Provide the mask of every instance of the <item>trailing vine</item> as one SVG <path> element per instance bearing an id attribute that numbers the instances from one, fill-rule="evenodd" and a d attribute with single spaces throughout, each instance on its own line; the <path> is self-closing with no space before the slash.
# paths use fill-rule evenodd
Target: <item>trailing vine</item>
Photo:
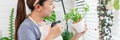
<path id="1" fill-rule="evenodd" d="M 110 2 L 112 0 L 99 0 L 99 2 L 97 8 L 99 21 L 99 27 L 98 25 L 99 29 L 99 37 L 100 35 L 99 39 L 102 40 L 112 40 L 111 29 L 111 28 L 113 25 L 113 15 L 112 10 L 108 10 L 106 7 L 109 1 Z"/>

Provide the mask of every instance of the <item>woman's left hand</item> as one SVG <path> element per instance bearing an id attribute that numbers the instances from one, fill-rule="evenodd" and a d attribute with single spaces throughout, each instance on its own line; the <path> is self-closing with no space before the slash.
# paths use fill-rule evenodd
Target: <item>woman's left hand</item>
<path id="1" fill-rule="evenodd" d="M 85 21 L 85 25 L 84 23 L 85 27 L 84 26 L 85 30 L 81 32 L 76 32 L 78 31 L 74 28 L 73 28 L 75 32 L 75 34 L 72 39 L 73 40 L 78 40 L 84 33 L 85 35 L 86 30 L 87 32 L 87 26 Z"/>
<path id="2" fill-rule="evenodd" d="M 75 32 L 76 35 L 81 35 L 85 34 L 86 30 L 87 32 L 87 28 L 86 21 L 84 25 L 86 26 L 84 28 L 86 29 L 82 32 L 77 32 L 76 28 L 75 30 L 74 28 Z"/>

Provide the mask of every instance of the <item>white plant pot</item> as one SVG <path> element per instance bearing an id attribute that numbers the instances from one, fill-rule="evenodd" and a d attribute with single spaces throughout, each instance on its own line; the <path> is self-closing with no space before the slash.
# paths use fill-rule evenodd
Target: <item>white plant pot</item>
<path id="1" fill-rule="evenodd" d="M 73 26 L 77 32 L 82 32 L 86 29 L 84 28 L 85 26 L 84 20 L 83 18 L 80 22 L 73 24 Z"/>

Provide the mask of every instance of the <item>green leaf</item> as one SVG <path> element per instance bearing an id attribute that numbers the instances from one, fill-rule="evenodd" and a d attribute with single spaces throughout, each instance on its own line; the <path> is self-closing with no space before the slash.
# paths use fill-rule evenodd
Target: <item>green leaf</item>
<path id="1" fill-rule="evenodd" d="M 72 36 L 73 38 L 73 33 L 68 31 L 69 30 L 65 30 L 62 34 L 63 40 L 71 40 Z"/>
<path id="2" fill-rule="evenodd" d="M 10 25 L 8 32 L 9 30 L 9 36 L 10 34 L 9 38 L 11 39 L 8 40 L 13 40 L 14 38 L 14 29 L 13 28 L 14 22 L 13 18 L 14 20 L 13 16 L 14 18 L 13 14 L 14 16 L 14 8 L 12 8 L 11 11 L 9 18 L 9 27 Z"/>
<path id="3" fill-rule="evenodd" d="M 84 10 L 85 12 L 89 11 L 89 6 L 86 2 L 85 4 Z"/>
<path id="4" fill-rule="evenodd" d="M 46 17 L 44 17 L 44 20 L 49 20 L 47 21 L 55 22 L 56 21 L 56 17 L 55 12 L 54 10 L 51 15 L 52 16 Z"/>
<path id="5" fill-rule="evenodd" d="M 119 0 L 114 0 L 114 5 L 113 3 L 115 10 L 119 10 L 120 9 Z"/>
<path id="6" fill-rule="evenodd" d="M 71 19 L 74 23 L 75 22 L 80 19 L 81 19 L 81 15 L 78 10 L 78 8 L 74 8 L 69 10 L 71 11 L 65 15 L 65 19 L 67 20 Z"/>
<path id="7" fill-rule="evenodd" d="M 1 40 L 9 40 L 9 38 L 8 37 L 4 37 L 0 39 Z"/>

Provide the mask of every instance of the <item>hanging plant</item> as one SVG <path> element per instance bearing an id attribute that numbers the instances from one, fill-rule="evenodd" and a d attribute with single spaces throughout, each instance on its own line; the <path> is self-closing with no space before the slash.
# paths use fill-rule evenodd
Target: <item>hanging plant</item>
<path id="1" fill-rule="evenodd" d="M 108 10 L 106 7 L 111 0 L 99 0 L 99 2 L 97 8 L 99 21 L 99 27 L 98 25 L 99 29 L 99 35 L 100 35 L 99 39 L 102 40 L 112 40 L 111 37 L 112 39 L 111 32 L 111 28 L 113 25 L 113 15 L 112 10 Z"/>

